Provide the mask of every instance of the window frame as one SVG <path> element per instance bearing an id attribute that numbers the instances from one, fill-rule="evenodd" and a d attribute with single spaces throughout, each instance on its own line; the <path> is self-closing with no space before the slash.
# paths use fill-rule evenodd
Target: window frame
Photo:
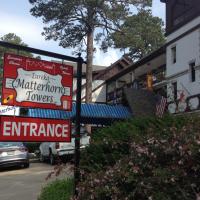
<path id="1" fill-rule="evenodd" d="M 191 61 L 189 64 L 189 70 L 190 82 L 195 82 L 196 80 L 196 71 L 195 67 L 196 65 L 195 61 Z"/>
<path id="2" fill-rule="evenodd" d="M 174 44 L 171 48 L 171 63 L 174 64 L 177 62 L 177 46 L 175 45 Z"/>

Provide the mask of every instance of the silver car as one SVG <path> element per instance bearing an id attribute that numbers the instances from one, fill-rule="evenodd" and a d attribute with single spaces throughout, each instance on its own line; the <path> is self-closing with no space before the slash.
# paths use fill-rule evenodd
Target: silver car
<path id="1" fill-rule="evenodd" d="M 22 142 L 0 142 L 0 167 L 18 166 L 23 166 L 24 168 L 28 168 L 29 166 L 29 154 L 27 149 Z"/>

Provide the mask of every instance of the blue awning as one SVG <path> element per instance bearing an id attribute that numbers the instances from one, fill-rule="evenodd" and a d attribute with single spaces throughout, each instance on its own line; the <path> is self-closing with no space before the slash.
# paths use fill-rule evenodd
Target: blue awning
<path id="1" fill-rule="evenodd" d="M 110 124 L 115 121 L 126 119 L 132 117 L 132 115 L 128 107 L 127 107 L 120 105 L 112 105 L 114 106 L 103 104 L 86 104 L 82 103 L 81 106 L 81 123 L 86 124 L 101 124 L 105 125 Z M 74 120 L 76 115 L 76 105 L 77 104 L 73 103 L 72 110 L 71 112 L 68 112 L 60 110 L 39 109 L 29 109 L 28 112 L 28 116 L 31 117 L 47 118 L 60 119 L 70 119 Z"/>

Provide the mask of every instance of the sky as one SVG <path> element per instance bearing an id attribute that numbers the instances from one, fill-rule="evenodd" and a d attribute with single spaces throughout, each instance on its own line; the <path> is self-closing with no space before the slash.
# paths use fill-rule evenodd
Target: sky
<path id="1" fill-rule="evenodd" d="M 72 57 L 72 49 L 66 48 L 65 49 L 59 46 L 57 41 L 49 40 L 47 42 L 41 34 L 42 33 L 44 24 L 42 22 L 41 18 L 36 18 L 30 14 L 31 5 L 28 0 L 1 0 L 0 24 L 0 37 L 8 33 L 14 33 L 19 36 L 22 40 L 24 42 L 30 47 L 41 49 L 67 55 Z M 94 64 L 99 65 L 109 66 L 110 65 L 119 59 L 122 55 L 118 50 L 114 49 L 109 49 L 107 53 L 103 53 L 97 48 L 94 59 Z M 153 5 L 152 12 L 154 16 L 157 16 L 165 20 L 165 5 L 158 0 L 153 0 Z"/>

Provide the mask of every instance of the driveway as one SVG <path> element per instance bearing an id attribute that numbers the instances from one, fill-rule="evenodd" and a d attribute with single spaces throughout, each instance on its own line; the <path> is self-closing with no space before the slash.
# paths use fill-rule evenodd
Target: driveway
<path id="1" fill-rule="evenodd" d="M 56 179 L 56 178 L 63 179 L 61 178 L 66 178 L 72 175 L 72 172 L 69 165 L 68 165 L 66 169 L 59 177 L 55 177 L 55 176 L 51 178 L 47 181 L 45 179 L 50 172 L 52 172 L 54 167 L 48 164 L 44 163 L 30 163 L 30 168 L 26 169 L 18 168 L 9 168 L 1 170 L 0 171 L 0 200 L 37 200 L 37 198 L 40 193 L 42 187 L 49 182 Z"/>

